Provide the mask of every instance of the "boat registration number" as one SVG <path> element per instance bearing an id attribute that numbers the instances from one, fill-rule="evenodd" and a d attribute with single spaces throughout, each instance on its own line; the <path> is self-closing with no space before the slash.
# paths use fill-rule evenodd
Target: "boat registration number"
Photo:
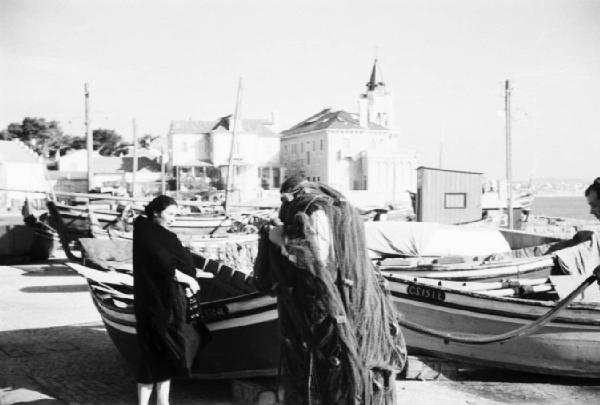
<path id="1" fill-rule="evenodd" d="M 228 310 L 226 306 L 221 306 L 217 307 L 207 308 L 202 308 L 201 313 L 201 319 L 205 322 L 210 322 L 220 320 L 225 318 L 228 314 Z"/>
<path id="2" fill-rule="evenodd" d="M 407 290 L 408 295 L 424 299 L 435 301 L 445 301 L 445 295 L 444 291 L 412 284 L 409 284 Z"/>

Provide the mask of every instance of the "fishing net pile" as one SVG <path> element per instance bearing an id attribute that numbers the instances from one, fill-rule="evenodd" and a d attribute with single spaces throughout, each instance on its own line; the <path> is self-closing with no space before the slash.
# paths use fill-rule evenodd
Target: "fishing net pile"
<path id="1" fill-rule="evenodd" d="M 258 256 L 255 266 L 256 283 L 259 288 L 277 294 L 281 333 L 282 373 L 284 380 L 285 404 L 391 404 L 395 402 L 394 381 L 406 362 L 406 348 L 383 279 L 372 266 L 366 252 L 363 222 L 357 212 L 340 193 L 323 184 L 303 182 L 284 196 L 293 196 L 281 205 L 280 218 L 284 224 L 284 243 L 283 248 L 269 241 L 267 228 L 261 229 Z M 323 248 L 315 227 L 315 218 L 319 211 L 326 216 L 330 230 L 327 260 L 322 260 L 320 254 Z"/>

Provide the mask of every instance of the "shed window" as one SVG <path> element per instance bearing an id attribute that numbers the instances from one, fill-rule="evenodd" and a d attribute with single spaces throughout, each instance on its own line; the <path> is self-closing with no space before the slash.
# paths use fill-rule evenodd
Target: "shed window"
<path id="1" fill-rule="evenodd" d="M 466 208 L 466 193 L 444 193 L 444 209 L 462 209 Z"/>

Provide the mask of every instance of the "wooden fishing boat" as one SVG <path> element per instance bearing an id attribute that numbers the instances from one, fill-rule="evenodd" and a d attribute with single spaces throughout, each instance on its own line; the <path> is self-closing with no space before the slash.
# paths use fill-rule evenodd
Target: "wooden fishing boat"
<path id="1" fill-rule="evenodd" d="M 193 252 L 243 270 L 251 271 L 258 247 L 258 237 L 256 233 L 246 233 L 245 227 L 253 228 L 252 222 L 266 220 L 271 210 L 248 213 L 240 213 L 239 218 L 228 218 L 228 223 L 233 225 L 225 228 L 231 230 L 235 230 L 239 232 L 225 233 L 222 227 L 217 227 L 220 231 L 213 234 L 204 232 L 196 233 L 178 233 L 178 237 L 186 247 L 190 248 Z M 110 222 L 103 224 L 99 220 L 96 212 L 89 210 L 87 212 L 80 209 L 75 212 L 68 212 L 50 201 L 48 205 L 51 225 L 57 232 L 64 251 L 71 260 L 78 260 L 82 258 L 73 252 L 79 249 L 78 242 L 80 238 L 119 239 L 132 240 L 132 226 L 122 214 Z M 175 226 L 170 229 L 176 232 L 183 228 Z M 207 229 L 209 228 L 200 226 L 196 229 Z M 210 222 L 206 220 L 205 225 Z"/>
<path id="2" fill-rule="evenodd" d="M 396 222 L 373 222 L 365 224 L 367 244 L 374 262 L 381 271 L 388 271 L 400 275 L 460 281 L 477 280 L 496 280 L 513 277 L 524 278 L 535 278 L 548 276 L 554 265 L 554 252 L 564 240 L 505 229 L 481 229 L 426 223 Z"/>
<path id="3" fill-rule="evenodd" d="M 227 232 L 233 224 L 231 218 L 218 214 L 206 214 L 197 214 L 177 215 L 171 227 L 174 233 L 185 235 L 193 235 L 223 233 Z M 82 229 L 89 228 L 89 219 L 90 207 L 69 206 L 65 205 L 52 203 L 56 208 L 57 213 L 62 217 L 64 222 L 77 229 Z M 131 229 L 133 218 L 141 212 L 128 211 L 120 212 L 105 210 L 100 210 L 94 209 L 93 214 L 100 227 L 106 229 L 118 224 L 124 225 L 121 227 Z"/>
<path id="4" fill-rule="evenodd" d="M 577 377 L 600 378 L 600 304 L 596 303 L 572 303 L 548 324 L 532 335 L 517 338 L 502 343 L 476 344 L 457 343 L 404 328 L 403 331 L 409 350 L 480 365 L 545 374 Z M 544 299 L 527 299 L 503 295 L 512 288 L 491 289 L 483 283 L 460 283 L 414 278 L 387 273 L 394 304 L 405 319 L 426 327 L 459 335 L 473 335 L 486 336 L 504 333 L 532 322 L 553 308 L 555 301 L 547 299 L 552 297 L 552 285 L 545 283 L 531 286 L 531 295 L 541 294 Z"/>
<path id="5" fill-rule="evenodd" d="M 256 292 L 251 276 L 215 261 L 193 254 L 196 267 L 215 275 L 213 279 L 198 278 L 204 300 L 201 306 L 203 318 L 213 337 L 209 347 L 200 353 L 198 367 L 193 370 L 194 377 L 206 379 L 235 378 L 276 375 L 279 362 L 278 330 L 276 301 L 273 297 Z M 69 266 L 87 279 L 93 301 L 101 316 L 110 337 L 117 348 L 128 361 L 136 363 L 138 358 L 133 301 L 133 279 L 131 273 L 131 241 L 122 240 L 80 239 L 88 255 L 83 264 L 69 262 Z M 89 259 L 90 255 L 94 256 L 93 260 Z"/>
<path id="6" fill-rule="evenodd" d="M 502 282 L 453 282 L 401 276 L 391 272 L 385 272 L 395 306 L 404 319 L 432 328 L 458 334 L 471 334 L 485 336 L 507 332 L 533 321 L 556 306 L 557 293 L 547 278 L 536 280 L 513 280 Z M 202 312 L 208 327 L 213 333 L 214 339 L 200 355 L 199 368 L 194 370 L 195 376 L 202 378 L 228 378 L 273 375 L 277 369 L 279 357 L 276 298 L 256 292 L 251 276 L 195 254 L 194 259 L 197 267 L 216 276 L 212 279 L 199 279 L 203 293 Z M 417 351 L 476 364 L 515 370 L 525 370 L 537 373 L 581 377 L 600 378 L 600 304 L 582 302 L 571 304 L 552 321 L 533 334 L 516 338 L 501 344 L 475 345 L 456 343 L 403 329 L 410 354 Z M 97 250 L 93 245 L 99 241 L 83 239 L 85 249 L 99 256 L 98 251 L 110 251 L 104 259 L 96 257 L 93 261 L 69 265 L 87 279 L 93 300 L 115 345 L 126 358 L 135 362 L 137 357 L 130 257 L 130 244 L 119 249 L 109 245 Z M 103 241 L 112 244 L 120 241 Z"/>

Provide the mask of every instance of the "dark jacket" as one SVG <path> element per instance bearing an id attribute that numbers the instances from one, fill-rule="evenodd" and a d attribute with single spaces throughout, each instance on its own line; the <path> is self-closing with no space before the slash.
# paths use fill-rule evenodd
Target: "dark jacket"
<path id="1" fill-rule="evenodd" d="M 192 364 L 201 343 L 204 326 L 200 324 L 188 324 L 186 318 L 186 308 L 187 302 L 184 287 L 175 281 L 174 277 L 176 269 L 193 277 L 195 272 L 191 255 L 182 245 L 176 235 L 165 228 L 144 217 L 140 216 L 134 221 L 133 248 L 134 282 L 134 301 L 136 320 L 136 327 L 141 358 L 137 382 L 148 383 L 163 381 L 179 375 L 189 375 Z"/>

